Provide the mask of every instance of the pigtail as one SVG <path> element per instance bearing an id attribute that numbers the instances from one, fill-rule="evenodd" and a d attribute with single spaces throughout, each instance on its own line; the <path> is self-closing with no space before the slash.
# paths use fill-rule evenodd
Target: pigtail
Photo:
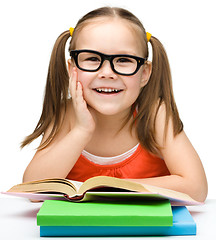
<path id="1" fill-rule="evenodd" d="M 180 119 L 176 104 L 174 98 L 170 68 L 168 59 L 164 48 L 160 41 L 156 38 L 152 36 L 150 40 L 152 47 L 153 54 L 152 65 L 152 73 L 148 83 L 142 90 L 137 100 L 138 109 L 139 109 L 137 117 L 134 121 L 137 121 L 137 134 L 140 141 L 143 146 L 148 150 L 153 153 L 157 153 L 162 146 L 158 145 L 155 139 L 155 123 L 157 114 L 159 109 L 162 104 L 164 104 L 166 109 L 166 116 L 164 132 L 164 139 L 165 141 L 167 131 L 168 123 L 171 117 L 173 124 L 174 136 L 181 132 L 183 128 L 183 125 Z"/>
<path id="2" fill-rule="evenodd" d="M 52 126 L 53 126 L 49 135 L 45 142 L 44 142 L 38 147 L 41 149 L 47 146 L 56 134 L 60 127 L 63 120 L 62 115 L 62 110 L 64 111 L 63 116 L 65 115 L 66 107 L 68 96 L 69 77 L 66 65 L 65 56 L 65 46 L 67 41 L 70 36 L 70 31 L 66 31 L 60 35 L 56 41 L 54 46 L 52 52 L 49 65 L 46 85 L 45 90 L 45 94 L 43 104 L 42 114 L 34 131 L 31 135 L 27 136 L 21 144 L 21 148 L 30 143 L 41 135 L 44 134 L 48 127 L 52 122 Z"/>
<path id="3" fill-rule="evenodd" d="M 152 46 L 153 52 L 153 62 L 152 60 L 153 67 L 152 78 L 158 79 L 160 83 L 159 89 L 159 94 L 160 102 L 157 108 L 157 112 L 161 104 L 164 103 L 166 108 L 166 116 L 165 135 L 164 135 L 166 138 L 166 133 L 168 122 L 171 116 L 173 123 L 173 127 L 174 133 L 173 131 L 174 136 L 175 136 L 183 130 L 183 124 L 181 120 L 180 119 L 177 107 L 175 102 L 173 90 L 171 73 L 168 58 L 165 50 L 163 46 L 160 41 L 156 38 L 152 37 L 150 41 Z"/>

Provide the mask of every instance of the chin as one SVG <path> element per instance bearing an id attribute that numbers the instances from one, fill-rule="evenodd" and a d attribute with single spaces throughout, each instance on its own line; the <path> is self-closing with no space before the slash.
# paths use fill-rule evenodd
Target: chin
<path id="1" fill-rule="evenodd" d="M 120 111 L 116 110 L 112 108 L 111 109 L 109 108 L 104 108 L 102 109 L 95 109 L 97 112 L 104 115 L 111 116 L 118 114 Z"/>
<path id="2" fill-rule="evenodd" d="M 100 114 L 107 116 L 113 116 L 124 113 L 124 112 L 126 113 L 127 111 L 127 114 L 129 110 L 130 111 L 130 107 L 128 111 L 128 109 L 123 108 L 125 109 L 115 106 L 112 105 L 108 106 L 103 106 L 105 105 L 98 107 L 94 106 L 94 111 L 95 111 Z"/>

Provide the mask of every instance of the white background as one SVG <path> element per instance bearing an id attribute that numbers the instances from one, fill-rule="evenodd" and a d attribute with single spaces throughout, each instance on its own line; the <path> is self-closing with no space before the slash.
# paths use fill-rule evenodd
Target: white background
<path id="1" fill-rule="evenodd" d="M 170 62 L 173 79 L 174 94 L 181 117 L 185 127 L 185 131 L 201 158 L 206 172 L 209 184 L 209 198 L 216 198 L 215 181 L 215 168 L 216 129 L 215 125 L 216 119 L 215 109 L 216 97 L 216 28 L 215 0 L 189 0 L 174 1 L 170 0 L 132 0 L 96 0 L 92 1 L 86 0 L 63 0 L 59 1 L 53 0 L 18 0 L 8 0 L 0 2 L 0 124 L 0 191 L 5 191 L 13 185 L 21 182 L 24 170 L 31 159 L 39 143 L 40 139 L 21 151 L 19 146 L 24 137 L 32 132 L 38 121 L 41 113 L 44 90 L 49 60 L 52 48 L 57 37 L 64 31 L 75 25 L 79 18 L 91 10 L 106 5 L 123 7 L 133 12 L 143 23 L 145 28 L 163 43 L 167 52 Z"/>

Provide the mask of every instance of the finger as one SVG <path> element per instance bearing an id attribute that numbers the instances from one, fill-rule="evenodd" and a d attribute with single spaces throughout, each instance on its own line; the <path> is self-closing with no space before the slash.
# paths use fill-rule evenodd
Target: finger
<path id="1" fill-rule="evenodd" d="M 78 80 L 77 85 L 77 100 L 79 103 L 83 103 L 84 102 L 83 93 L 83 89 L 81 84 Z"/>
<path id="2" fill-rule="evenodd" d="M 69 79 L 69 89 L 70 95 L 72 98 L 72 76 L 70 76 Z"/>
<path id="3" fill-rule="evenodd" d="M 73 68 L 72 73 L 71 84 L 72 98 L 75 99 L 76 97 L 77 82 L 77 78 L 75 68 Z"/>
<path id="4" fill-rule="evenodd" d="M 70 80 L 70 91 L 72 99 L 75 99 L 76 97 L 77 83 L 77 73 L 75 69 L 76 68 L 73 68 Z"/>

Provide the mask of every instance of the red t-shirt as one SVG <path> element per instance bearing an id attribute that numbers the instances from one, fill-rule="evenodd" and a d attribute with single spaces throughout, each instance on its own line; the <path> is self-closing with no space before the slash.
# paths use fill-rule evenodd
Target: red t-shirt
<path id="1" fill-rule="evenodd" d="M 108 176 L 120 178 L 130 178 L 134 179 L 156 177 L 170 175 L 170 173 L 163 159 L 160 158 L 150 153 L 146 150 L 139 144 L 139 145 L 135 152 L 131 156 L 124 160 L 118 163 L 109 165 L 100 165 L 90 161 L 82 155 L 79 158 L 74 166 L 68 174 L 67 178 L 70 179 L 83 182 L 88 179 L 95 176 Z"/>

